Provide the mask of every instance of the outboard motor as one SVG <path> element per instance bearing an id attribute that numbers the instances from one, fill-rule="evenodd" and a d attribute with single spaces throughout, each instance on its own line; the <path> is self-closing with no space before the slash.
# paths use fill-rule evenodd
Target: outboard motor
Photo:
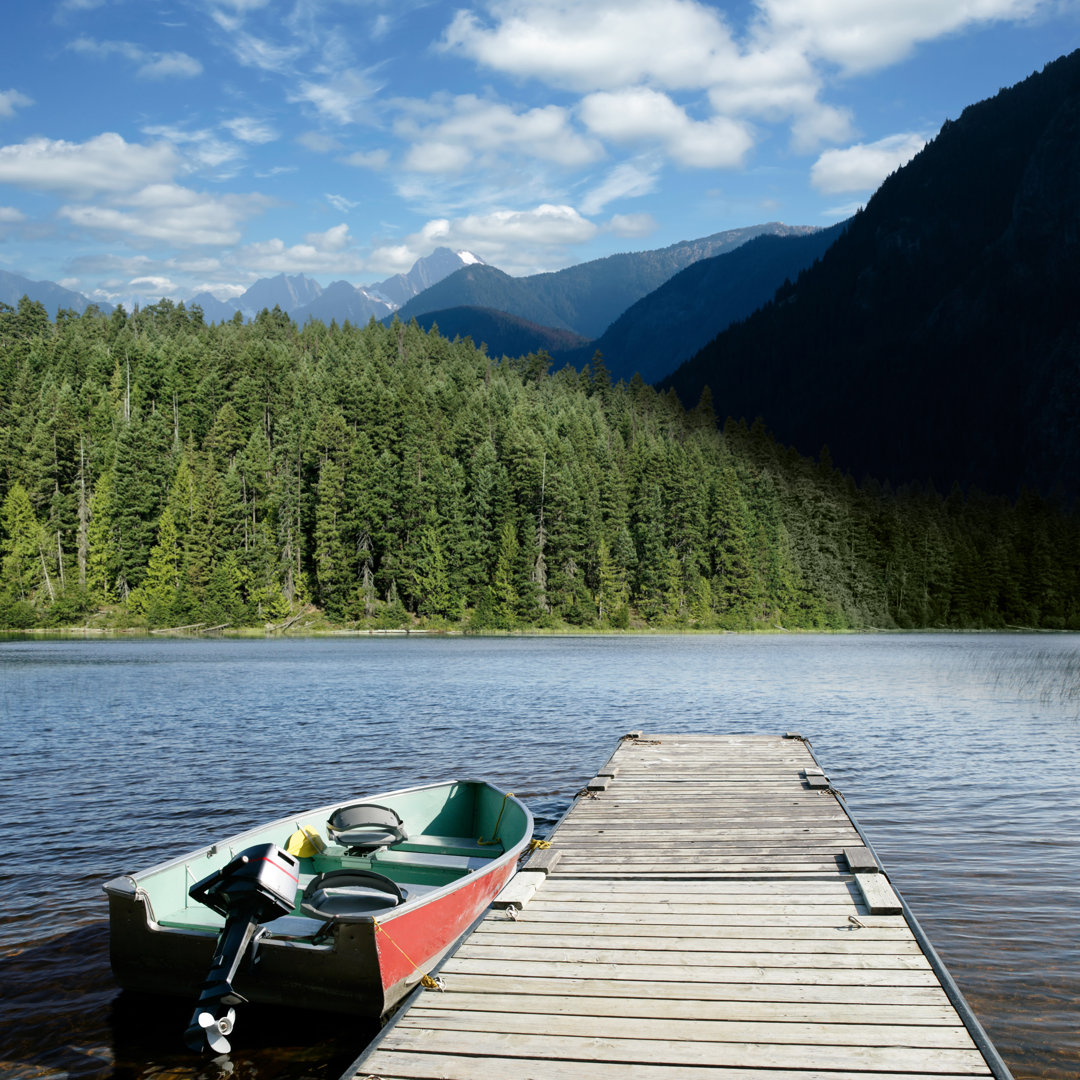
<path id="1" fill-rule="evenodd" d="M 227 1054 L 231 1048 L 227 1037 L 235 1024 L 235 1010 L 231 1007 L 246 1000 L 233 989 L 232 981 L 260 924 L 282 916 L 293 909 L 299 882 L 299 860 L 273 844 L 261 844 L 246 849 L 224 866 L 192 886 L 188 895 L 226 917 L 226 922 L 218 937 L 211 967 L 185 1035 L 186 1044 L 195 1051 L 207 1046 L 216 1053 Z"/>

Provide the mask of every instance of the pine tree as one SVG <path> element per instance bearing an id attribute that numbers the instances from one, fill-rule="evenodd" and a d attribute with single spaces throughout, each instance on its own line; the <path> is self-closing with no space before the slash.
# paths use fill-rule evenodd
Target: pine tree
<path id="1" fill-rule="evenodd" d="M 342 468 L 332 457 L 326 457 L 320 469 L 316 497 L 314 544 L 313 552 L 317 587 L 316 599 L 332 617 L 347 618 L 354 614 L 351 602 L 355 592 L 351 578 L 345 535 L 344 477 Z"/>
<path id="2" fill-rule="evenodd" d="M 598 574 L 597 605 L 597 614 L 600 622 L 611 624 L 616 618 L 617 613 L 627 605 L 627 588 L 624 572 L 612 555 L 611 549 L 606 539 L 601 537 L 597 553 Z"/>
<path id="3" fill-rule="evenodd" d="M 181 585 L 181 551 L 175 517 L 172 506 L 166 506 L 158 523 L 157 542 L 151 550 L 146 576 L 143 583 L 131 592 L 129 599 L 129 607 L 136 612 L 146 616 L 151 625 L 168 625 L 176 615 Z"/>
<path id="4" fill-rule="evenodd" d="M 115 502 L 115 486 L 111 471 L 100 476 L 94 487 L 89 506 L 89 519 L 87 527 L 87 588 L 94 599 L 107 603 L 118 598 L 118 579 L 120 568 L 120 551 L 116 533 Z"/>
<path id="5" fill-rule="evenodd" d="M 510 521 L 506 521 L 501 529 L 495 571 L 491 586 L 492 610 L 496 626 L 502 629 L 512 629 L 517 626 L 519 620 L 520 596 L 518 589 L 518 563 L 520 547 L 516 526 Z"/>
<path id="6" fill-rule="evenodd" d="M 0 539 L 0 572 L 5 590 L 18 599 L 29 600 L 39 588 L 45 591 L 54 599 L 54 589 L 45 552 L 44 532 L 34 512 L 28 493 L 20 483 L 15 483 L 9 490 L 0 512 L 2 535 Z"/>

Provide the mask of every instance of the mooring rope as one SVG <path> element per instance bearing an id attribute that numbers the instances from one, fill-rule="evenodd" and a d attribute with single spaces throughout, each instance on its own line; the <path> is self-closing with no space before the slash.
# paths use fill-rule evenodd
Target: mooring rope
<path id="1" fill-rule="evenodd" d="M 389 943 L 393 945 L 417 972 L 421 974 L 420 984 L 427 989 L 444 990 L 444 985 L 441 979 L 422 972 L 418 965 L 412 959 L 389 934 L 377 919 L 372 919 L 376 933 L 382 933 Z"/>
<path id="2" fill-rule="evenodd" d="M 482 837 L 478 837 L 477 843 L 481 845 L 488 846 L 501 843 L 499 836 L 499 829 L 504 812 L 509 798 L 513 797 L 513 792 L 508 792 L 504 794 L 503 800 L 493 831 L 493 838 L 485 841 Z"/>

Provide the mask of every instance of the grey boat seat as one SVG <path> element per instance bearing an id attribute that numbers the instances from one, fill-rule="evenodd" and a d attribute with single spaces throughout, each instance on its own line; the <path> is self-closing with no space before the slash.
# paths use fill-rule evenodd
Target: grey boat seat
<path id="1" fill-rule="evenodd" d="M 337 808 L 330 816 L 327 823 L 328 834 L 331 840 L 346 847 L 350 854 L 367 853 L 402 842 L 409 837 L 402 819 L 392 808 L 372 803 L 354 803 Z"/>
<path id="2" fill-rule="evenodd" d="M 408 895 L 405 889 L 384 875 L 361 869 L 342 869 L 320 874 L 309 883 L 302 894 L 300 909 L 304 915 L 326 921 L 366 917 L 378 912 L 392 908 L 404 903 Z"/>

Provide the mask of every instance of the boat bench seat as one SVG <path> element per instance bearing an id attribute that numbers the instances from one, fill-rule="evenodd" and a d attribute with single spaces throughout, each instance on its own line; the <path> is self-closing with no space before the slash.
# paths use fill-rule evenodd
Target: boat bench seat
<path id="1" fill-rule="evenodd" d="M 265 924 L 265 928 L 269 931 L 273 938 L 289 940 L 309 940 L 326 927 L 325 922 L 301 915 L 288 914 Z"/>
<path id="2" fill-rule="evenodd" d="M 190 907 L 170 912 L 158 918 L 159 925 L 173 928 L 203 930 L 217 932 L 224 926 L 225 920 L 223 916 L 203 905 L 194 905 Z"/>
<path id="3" fill-rule="evenodd" d="M 492 856 L 488 854 L 481 856 L 462 854 L 448 854 L 444 851 L 432 852 L 405 850 L 395 848 L 381 851 L 372 861 L 372 866 L 376 868 L 394 866 L 403 870 L 408 867 L 438 868 L 463 873 L 475 871 L 486 866 Z M 392 878 L 399 876 L 391 873 Z"/>
<path id="4" fill-rule="evenodd" d="M 477 857 L 489 860 L 503 853 L 501 844 L 484 845 L 474 838 L 455 836 L 446 836 L 431 834 L 420 834 L 393 846 L 394 851 L 440 854 Z"/>

